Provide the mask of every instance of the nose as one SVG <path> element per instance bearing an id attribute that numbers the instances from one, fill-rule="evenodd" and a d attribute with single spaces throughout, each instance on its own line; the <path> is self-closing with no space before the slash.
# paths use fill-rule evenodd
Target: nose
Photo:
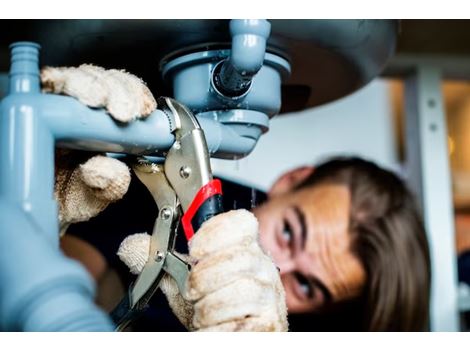
<path id="1" fill-rule="evenodd" d="M 280 275 L 285 274 L 295 271 L 296 266 L 294 261 L 290 258 L 287 258 L 280 260 L 276 263 L 280 271 Z"/>

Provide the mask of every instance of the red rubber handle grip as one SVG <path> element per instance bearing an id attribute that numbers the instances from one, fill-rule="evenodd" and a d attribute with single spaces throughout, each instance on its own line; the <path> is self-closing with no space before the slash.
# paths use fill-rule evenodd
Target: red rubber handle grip
<path id="1" fill-rule="evenodd" d="M 188 209 L 182 217 L 181 221 L 185 235 L 188 241 L 191 239 L 194 234 L 200 227 L 203 223 L 214 216 L 223 212 L 222 197 L 222 188 L 220 180 L 216 179 L 213 179 L 199 190 Z"/>

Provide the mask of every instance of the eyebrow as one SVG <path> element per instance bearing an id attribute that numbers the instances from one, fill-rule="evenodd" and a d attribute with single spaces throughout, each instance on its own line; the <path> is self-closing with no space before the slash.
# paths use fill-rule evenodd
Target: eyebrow
<path id="1" fill-rule="evenodd" d="M 296 206 L 294 206 L 293 209 L 297 216 L 299 220 L 301 228 L 301 248 L 304 249 L 306 240 L 306 229 L 307 231 L 305 216 L 304 212 L 299 208 Z"/>

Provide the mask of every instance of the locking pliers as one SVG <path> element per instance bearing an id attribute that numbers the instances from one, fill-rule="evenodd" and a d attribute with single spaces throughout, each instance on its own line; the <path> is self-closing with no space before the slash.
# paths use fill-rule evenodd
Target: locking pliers
<path id="1" fill-rule="evenodd" d="M 185 235 L 188 241 L 205 221 L 223 211 L 221 183 L 212 177 L 207 146 L 203 131 L 194 115 L 185 106 L 170 98 L 164 97 L 158 100 L 158 106 L 168 117 L 171 130 L 175 137 L 175 141 L 167 153 L 163 164 L 152 162 L 142 157 L 132 161 L 132 168 L 139 179 L 149 190 L 158 206 L 158 212 L 150 242 L 150 248 L 149 257 L 142 271 L 129 289 L 127 294 L 113 311 L 111 317 L 117 326 L 117 330 L 122 330 L 146 308 L 150 299 L 157 290 L 163 276 L 167 273 L 175 279 L 180 292 L 184 292 L 190 265 L 177 255 L 174 251 L 177 227 L 180 221 Z"/>

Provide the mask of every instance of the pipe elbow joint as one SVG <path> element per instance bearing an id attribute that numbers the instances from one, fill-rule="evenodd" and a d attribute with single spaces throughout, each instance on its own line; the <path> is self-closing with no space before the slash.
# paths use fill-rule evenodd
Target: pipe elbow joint
<path id="1" fill-rule="evenodd" d="M 50 243 L 26 213 L 17 205 L 0 197 L 0 330 L 7 331 L 112 331 L 113 326 L 109 318 L 93 303 L 94 289 L 93 282 L 83 267 L 62 255 L 56 247 Z"/>
<path id="2" fill-rule="evenodd" d="M 267 20 L 246 19 L 242 20 L 232 20 L 230 23 L 230 32 L 232 36 L 232 47 L 230 59 L 230 63 L 238 73 L 242 76 L 252 77 L 260 70 L 263 64 L 266 48 L 266 43 L 270 34 L 271 26 Z"/>

